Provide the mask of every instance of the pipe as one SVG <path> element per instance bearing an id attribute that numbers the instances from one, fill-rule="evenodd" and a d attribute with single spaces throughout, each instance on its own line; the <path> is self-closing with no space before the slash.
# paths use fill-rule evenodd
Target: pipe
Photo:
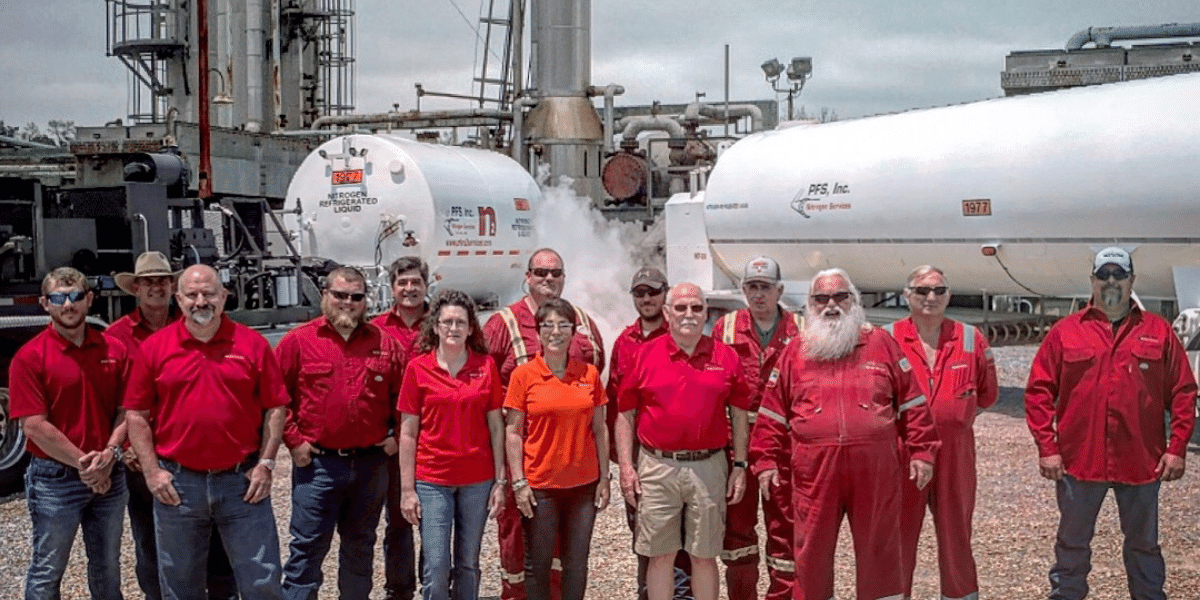
<path id="1" fill-rule="evenodd" d="M 1082 49 L 1088 42 L 1094 42 L 1097 48 L 1109 48 L 1114 40 L 1171 38 L 1176 37 L 1200 37 L 1200 23 L 1190 23 L 1186 24 L 1170 23 L 1161 25 L 1145 26 L 1111 27 L 1090 27 L 1075 34 L 1067 41 L 1065 49 L 1069 51 Z"/>
<path id="2" fill-rule="evenodd" d="M 263 117 L 263 78 L 264 52 L 263 7 L 262 0 L 246 0 L 245 8 L 246 14 L 246 116 L 245 131 L 258 132 L 262 131 Z"/>
<path id="3" fill-rule="evenodd" d="M 589 97 L 603 94 L 604 98 L 604 108 L 605 112 L 604 121 L 604 143 L 603 150 L 606 154 L 613 152 L 613 138 L 615 134 L 614 115 L 615 111 L 614 106 L 614 96 L 624 94 L 625 90 L 621 85 L 611 83 L 603 88 L 599 88 L 595 86 L 589 86 L 587 90 Z"/>
<path id="4" fill-rule="evenodd" d="M 512 158 L 518 162 L 522 167 L 528 170 L 527 158 L 525 149 L 523 125 L 524 121 L 524 108 L 538 105 L 539 99 L 531 97 L 520 97 L 513 103 L 512 116 L 513 122 L 512 141 Z"/>
<path id="5" fill-rule="evenodd" d="M 209 61 L 208 0 L 197 0 L 198 42 L 198 118 L 200 162 L 198 180 L 198 196 L 202 201 L 213 197 L 212 186 L 211 137 L 210 124 Z"/>
<path id="6" fill-rule="evenodd" d="M 45 144 L 6 136 L 0 136 L 0 142 L 15 145 L 33 148 L 46 148 L 50 149 L 54 148 L 58 148 L 58 146 Z"/>
<path id="7" fill-rule="evenodd" d="M 737 117 L 750 117 L 752 132 L 761 131 L 763 127 L 763 115 L 761 110 L 758 106 L 751 104 L 733 104 L 719 108 L 703 104 L 699 102 L 692 102 L 685 109 L 683 120 L 698 121 L 701 115 L 715 119 L 725 119 L 727 110 L 728 116 Z"/>
<path id="8" fill-rule="evenodd" d="M 40 164 L 38 165 L 0 165 L 0 174 L 18 174 L 22 175 L 39 174 L 53 174 L 57 175 L 66 174 L 73 174 L 75 171 L 75 165 L 54 165 Z"/>
<path id="9" fill-rule="evenodd" d="M 623 129 L 622 135 L 625 140 L 635 140 L 642 131 L 667 131 L 672 138 L 682 138 L 687 137 L 684 128 L 672 118 L 665 116 L 635 116 L 622 119 L 622 123 L 627 123 Z"/>
<path id="10" fill-rule="evenodd" d="M 314 131 L 331 125 L 371 124 L 376 123 L 402 124 L 409 121 L 417 121 L 433 119 L 482 118 L 493 118 L 501 120 L 505 120 L 511 117 L 510 113 L 494 109 L 467 109 L 461 110 L 426 111 L 394 112 L 354 115 L 329 115 L 318 118 L 309 128 Z"/>

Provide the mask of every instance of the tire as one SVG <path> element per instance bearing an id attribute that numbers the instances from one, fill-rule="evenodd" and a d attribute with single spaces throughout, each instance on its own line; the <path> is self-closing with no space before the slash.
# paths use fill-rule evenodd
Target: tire
<path id="1" fill-rule="evenodd" d="M 0 497 L 6 497 L 24 490 L 24 473 L 30 459 L 30 455 L 26 450 L 26 439 L 23 431 L 18 421 L 8 419 L 8 388 L 0 388 Z"/>

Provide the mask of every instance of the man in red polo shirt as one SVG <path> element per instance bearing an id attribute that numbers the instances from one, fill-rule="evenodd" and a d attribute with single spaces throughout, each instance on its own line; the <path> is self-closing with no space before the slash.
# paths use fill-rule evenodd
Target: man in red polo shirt
<path id="1" fill-rule="evenodd" d="M 506 389 L 513 370 L 533 358 L 541 348 L 534 316 L 540 304 L 547 299 L 560 297 L 565 283 L 565 272 L 561 256 L 552 248 L 540 248 L 531 255 L 525 276 L 528 294 L 516 302 L 492 315 L 484 326 L 484 334 L 489 353 L 498 367 L 500 377 Z M 509 489 L 503 509 L 497 519 L 502 573 L 502 600 L 524 600 L 525 559 L 523 530 L 514 497 Z M 603 343 L 595 323 L 583 310 L 575 306 L 579 323 L 569 348 L 569 357 L 596 365 L 598 371 L 602 372 L 605 364 Z M 552 584 L 552 595 L 558 598 L 556 570 Z"/>
<path id="2" fill-rule="evenodd" d="M 429 269 L 424 260 L 415 256 L 404 256 L 393 261 L 389 268 L 390 284 L 393 300 L 391 310 L 377 316 L 370 322 L 396 338 L 405 352 L 405 362 L 415 357 L 427 304 Z M 385 564 L 384 600 L 410 600 L 416 591 L 416 565 L 413 526 L 404 518 L 401 508 L 401 480 L 398 460 L 388 460 L 389 482 L 385 507 L 386 526 L 383 544 Z M 394 431 L 400 428 L 394 424 Z"/>
<path id="3" fill-rule="evenodd" d="M 277 600 L 281 598 L 278 536 L 269 496 L 275 457 L 280 445 L 288 398 L 274 354 L 264 337 L 222 314 L 227 295 L 214 268 L 196 264 L 181 273 L 176 298 L 184 317 L 147 338 L 135 363 L 125 399 L 130 435 L 155 501 L 155 518 L 161 583 L 166 597 L 198 600 L 204 597 L 204 584 L 211 529 L 219 529 L 243 600 Z"/>
<path id="4" fill-rule="evenodd" d="M 372 587 L 372 565 L 377 526 L 387 490 L 387 463 L 395 462 L 396 440 L 390 433 L 393 421 L 393 399 L 398 397 L 403 374 L 404 352 L 399 342 L 378 327 L 363 321 L 366 309 L 366 280 L 360 271 L 350 267 L 338 267 L 327 276 L 321 302 L 322 316 L 288 332 L 277 345 L 276 354 L 291 401 L 283 436 L 293 458 L 290 555 L 284 568 L 283 595 L 287 599 L 304 600 L 317 596 L 323 579 L 321 569 L 336 528 L 340 541 L 338 589 L 342 598 L 368 598 Z"/>
<path id="5" fill-rule="evenodd" d="M 622 492 L 627 503 L 637 506 L 638 528 L 635 545 L 637 553 L 650 557 L 646 577 L 649 599 L 665 600 L 671 597 L 675 556 L 681 548 L 688 552 L 692 565 L 692 587 L 696 600 L 717 600 L 719 588 L 717 561 L 722 545 L 727 504 L 735 504 L 743 500 L 747 451 L 747 413 L 750 397 L 737 355 L 731 348 L 703 334 L 707 308 L 702 292 L 693 283 L 676 284 L 667 295 L 664 313 L 671 333 L 645 344 L 630 375 L 622 382 L 618 400 L 620 415 L 615 428 Z M 641 449 L 636 466 L 633 460 L 634 432 Z M 732 441 L 733 469 L 726 462 L 725 449 Z"/>
<path id="6" fill-rule="evenodd" d="M 845 515 L 853 533 L 858 598 L 900 598 L 903 590 L 900 548 L 901 483 L 905 475 L 923 489 L 931 477 L 934 454 L 938 444 L 925 397 L 913 378 L 911 365 L 889 333 L 866 323 L 858 292 L 843 269 L 828 269 L 815 274 L 809 290 L 805 331 L 785 348 L 768 377 L 751 442 L 751 455 L 761 488 L 769 490 L 780 483 L 780 464 L 791 461 L 795 572 L 795 600 L 826 600 L 834 596 L 834 560 L 839 528 Z M 911 459 L 903 466 L 897 455 L 898 437 L 903 439 Z"/>
<path id="7" fill-rule="evenodd" d="M 50 317 L 50 325 L 17 351 L 9 367 L 10 418 L 18 419 L 27 438 L 27 449 L 33 456 L 25 474 L 26 496 L 32 525 L 31 536 L 32 553 L 25 588 L 25 598 L 32 600 L 56 600 L 77 531 L 83 528 L 88 564 L 88 585 L 95 599 L 121 599 L 120 544 L 127 493 L 119 449 L 125 438 L 125 424 L 117 425 L 121 398 L 131 364 L 124 344 L 88 327 L 85 320 L 93 298 L 83 274 L 71 267 L 61 267 L 48 274 L 42 282 L 40 304 Z"/>
<path id="8" fill-rule="evenodd" d="M 104 331 L 106 335 L 122 341 L 132 354 L 136 354 L 143 341 L 153 333 L 178 319 L 180 313 L 171 303 L 175 278 L 167 257 L 160 252 L 150 251 L 137 256 L 134 272 L 117 273 L 114 278 L 118 288 L 138 298 L 137 308 L 113 323 Z M 127 468 L 126 477 L 129 490 L 128 511 L 136 558 L 136 573 L 139 585 L 147 600 L 161 600 L 162 594 L 159 579 L 153 515 L 153 497 L 148 488 L 136 452 L 128 444 L 123 452 L 122 459 Z M 208 560 L 208 599 L 213 600 L 229 600 L 237 597 L 236 583 L 218 532 L 214 530 Z"/>
<path id="9" fill-rule="evenodd" d="M 784 290 L 779 264 L 770 257 L 762 256 L 751 260 L 745 266 L 742 288 L 748 307 L 722 316 L 714 323 L 713 336 L 735 350 L 742 361 L 742 370 L 751 391 L 749 421 L 752 428 L 761 402 L 763 388 L 784 347 L 799 335 L 802 328 L 802 317 L 783 309 L 780 302 Z M 759 552 L 757 535 L 759 487 L 756 477 L 747 477 L 746 499 L 729 507 L 722 555 L 729 598 L 757 598 Z M 762 505 L 766 534 L 766 561 L 770 583 L 765 596 L 766 600 L 790 600 L 795 576 L 792 555 L 792 527 L 790 511 L 790 487 L 786 473 L 780 477 L 781 484 L 764 493 Z"/>

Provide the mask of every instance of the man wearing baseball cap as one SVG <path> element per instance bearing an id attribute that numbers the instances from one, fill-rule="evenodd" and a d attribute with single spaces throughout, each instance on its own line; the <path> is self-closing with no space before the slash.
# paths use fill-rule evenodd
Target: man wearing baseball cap
<path id="1" fill-rule="evenodd" d="M 1090 570 L 1090 542 L 1099 510 L 1110 487 L 1114 492 L 1124 537 L 1123 556 L 1131 598 L 1164 600 L 1165 565 L 1158 542 L 1158 499 L 1161 482 L 1179 479 L 1184 474 L 1187 445 L 1194 427 L 1197 387 L 1184 350 L 1167 320 L 1146 311 L 1131 301 L 1134 272 L 1130 253 L 1119 247 L 1108 247 L 1095 254 L 1091 273 L 1092 295 L 1088 306 L 1056 323 L 1043 342 L 1032 364 L 1025 397 L 1027 422 L 1037 445 L 1041 476 L 1055 481 L 1060 518 L 1055 547 L 1055 562 L 1049 573 L 1052 600 L 1078 600 L 1088 595 L 1087 575 Z M 1169 415 L 1169 427 L 1164 428 L 1164 415 Z"/>

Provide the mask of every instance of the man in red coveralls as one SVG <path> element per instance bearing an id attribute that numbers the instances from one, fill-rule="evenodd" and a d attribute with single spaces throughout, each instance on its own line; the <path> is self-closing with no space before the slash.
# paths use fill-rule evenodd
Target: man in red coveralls
<path id="1" fill-rule="evenodd" d="M 1087 596 L 1092 537 L 1098 512 L 1109 489 L 1113 489 L 1124 536 L 1123 556 L 1130 597 L 1140 600 L 1164 600 L 1165 565 L 1158 541 L 1158 499 L 1161 482 L 1179 479 L 1184 474 L 1187 445 L 1195 423 L 1197 386 L 1184 349 L 1167 321 L 1132 302 L 1133 264 L 1129 251 L 1111 246 L 1097 253 L 1092 266 L 1092 298 L 1085 308 L 1059 321 L 1048 333 L 1032 364 L 1025 397 L 1027 423 L 1037 443 L 1041 476 L 1055 481 L 1060 518 L 1055 547 L 1055 562 L 1050 571 L 1051 600 L 1078 600 Z"/>
<path id="2" fill-rule="evenodd" d="M 848 517 L 854 542 L 858 597 L 862 599 L 900 598 L 903 591 L 900 544 L 901 485 L 906 474 L 921 489 L 928 483 L 938 443 L 926 399 L 913 378 L 911 366 L 894 340 L 884 330 L 867 325 L 858 292 L 843 269 L 818 271 L 811 282 L 805 331 L 785 348 L 767 381 L 751 443 L 751 453 L 761 488 L 770 489 L 779 483 L 780 464 L 791 460 L 793 493 L 795 582 L 794 597 L 798 600 L 827 600 L 834 596 L 834 554 L 843 514 Z M 911 458 L 905 466 L 897 455 L 898 437 L 903 439 Z"/>
<path id="3" fill-rule="evenodd" d="M 425 261 L 415 256 L 404 256 L 393 261 L 389 268 L 390 284 L 393 300 L 393 308 L 370 321 L 398 340 L 405 352 L 405 363 L 416 355 L 416 348 L 427 306 L 429 269 Z M 385 566 L 384 600 L 410 600 L 416 591 L 416 566 L 413 527 L 403 516 L 400 502 L 401 488 L 399 460 L 388 460 L 388 488 L 385 506 L 386 527 L 383 543 Z"/>
<path id="4" fill-rule="evenodd" d="M 137 256 L 134 271 L 115 274 L 114 280 L 118 288 L 137 298 L 138 302 L 136 309 L 113 323 L 105 330 L 105 335 L 121 340 L 134 355 L 142 342 L 152 334 L 178 319 L 180 313 L 171 303 L 175 278 L 167 257 L 160 252 L 149 251 Z M 148 600 L 162 600 L 162 594 L 159 580 L 153 516 L 154 499 L 147 485 L 136 453 L 130 445 L 122 454 L 122 459 L 128 468 L 126 478 L 129 491 L 128 511 L 136 558 L 135 570 L 139 585 Z M 226 600 L 238 597 L 236 583 L 218 532 L 214 530 L 210 547 L 207 574 L 208 596 L 209 600 Z"/>
<path id="5" fill-rule="evenodd" d="M 540 350 L 537 325 L 534 321 L 534 314 L 541 303 L 548 299 L 561 297 L 565 281 L 565 272 L 561 256 L 552 248 L 540 248 L 531 255 L 525 276 L 528 293 L 518 301 L 492 315 L 484 326 L 484 334 L 488 349 L 498 368 L 501 381 L 506 386 L 515 367 L 533 358 Z M 525 560 L 523 530 L 515 500 L 510 488 L 503 509 L 497 519 L 502 575 L 502 600 L 525 600 L 524 576 Z M 594 321 L 576 305 L 579 323 L 569 348 L 570 357 L 596 366 L 599 371 L 603 371 L 605 362 L 603 343 Z M 552 596 L 558 597 L 558 569 L 552 575 Z"/>
<path id="6" fill-rule="evenodd" d="M 614 428 L 618 413 L 618 394 L 622 381 L 632 369 L 638 352 L 645 343 L 668 333 L 668 329 L 663 313 L 668 282 L 664 274 L 658 268 L 644 267 L 636 272 L 631 282 L 630 293 L 639 318 L 622 331 L 614 342 L 611 354 L 606 392 L 609 399 L 606 414 L 611 449 L 610 460 L 617 462 Z M 681 550 L 677 554 L 675 565 L 675 597 L 680 598 L 690 598 L 690 562 L 685 551 Z M 639 600 L 647 600 L 646 583 L 645 577 L 648 558 L 638 554 L 637 588 Z M 625 503 L 627 522 L 632 533 L 636 535 L 636 506 Z M 637 460 L 637 450 L 635 446 L 633 461 Z"/>
<path id="7" fill-rule="evenodd" d="M 130 436 L 153 497 L 160 580 L 166 598 L 203 599 L 211 529 L 219 529 L 242 599 L 281 599 L 279 546 L 270 494 L 274 458 L 279 448 L 288 400 L 279 368 L 268 343 L 260 334 L 222 315 L 227 293 L 213 267 L 194 264 L 180 275 L 176 297 L 184 317 L 145 339 L 132 372 L 125 399 Z"/>
<path id="8" fill-rule="evenodd" d="M 764 386 L 782 351 L 802 330 L 801 316 L 786 311 L 779 305 L 784 289 L 779 265 L 774 259 L 763 256 L 749 261 L 745 267 L 742 288 L 748 307 L 722 316 L 715 322 L 713 336 L 733 348 L 741 359 L 742 370 L 751 391 L 749 420 L 752 428 L 756 420 Z M 759 552 L 757 535 L 759 486 L 756 478 L 748 477 L 745 500 L 729 506 L 722 554 L 729 598 L 757 598 Z M 780 485 L 771 488 L 769 495 L 764 493 L 762 505 L 766 532 L 766 560 L 770 582 L 765 598 L 769 600 L 791 599 L 795 568 L 792 558 L 792 530 L 790 510 L 790 491 L 786 467 L 781 465 Z"/>
<path id="9" fill-rule="evenodd" d="M 350 267 L 338 267 L 327 276 L 321 302 L 322 316 L 290 331 L 277 345 L 276 354 L 291 401 L 283 435 L 293 461 L 290 555 L 284 567 L 283 594 L 288 600 L 305 600 L 316 597 L 323 581 L 322 566 L 336 529 L 340 539 L 338 590 L 341 598 L 368 598 L 372 587 L 372 568 L 377 526 L 388 486 L 387 463 L 396 461 L 397 442 L 391 433 L 393 418 L 392 400 L 398 396 L 403 373 L 405 351 L 397 340 L 378 327 L 363 321 L 366 309 L 366 280 L 360 271 Z"/>
<path id="10" fill-rule="evenodd" d="M 664 313 L 671 333 L 646 343 L 619 392 L 616 437 L 622 494 L 627 502 L 638 507 L 635 550 L 649 559 L 646 577 L 649 600 L 668 600 L 673 595 L 673 566 L 678 550 L 687 550 L 692 564 L 692 586 L 696 600 L 717 600 L 719 588 L 717 561 L 724 536 L 726 505 L 741 502 L 744 494 L 750 393 L 741 372 L 740 360 L 731 348 L 702 333 L 708 309 L 701 290 L 692 283 L 676 284 L 667 295 Z M 732 470 L 728 465 L 724 450 L 732 444 Z M 633 459 L 634 443 L 641 445 L 636 465 Z"/>
<path id="11" fill-rule="evenodd" d="M 977 412 L 994 404 L 998 395 L 997 377 L 991 351 L 985 338 L 974 327 L 946 318 L 945 314 L 951 295 L 944 273 L 939 268 L 927 265 L 916 268 L 910 275 L 904 293 L 911 315 L 886 327 L 899 344 L 914 369 L 914 376 L 928 398 L 940 445 L 931 483 L 923 491 L 908 481 L 903 486 L 901 529 L 905 598 L 912 598 L 912 581 L 919 538 L 927 506 L 931 509 L 937 540 L 941 596 L 944 600 L 973 600 L 979 597 L 976 567 L 971 548 L 972 523 L 976 486 L 975 447 L 973 424 Z"/>

